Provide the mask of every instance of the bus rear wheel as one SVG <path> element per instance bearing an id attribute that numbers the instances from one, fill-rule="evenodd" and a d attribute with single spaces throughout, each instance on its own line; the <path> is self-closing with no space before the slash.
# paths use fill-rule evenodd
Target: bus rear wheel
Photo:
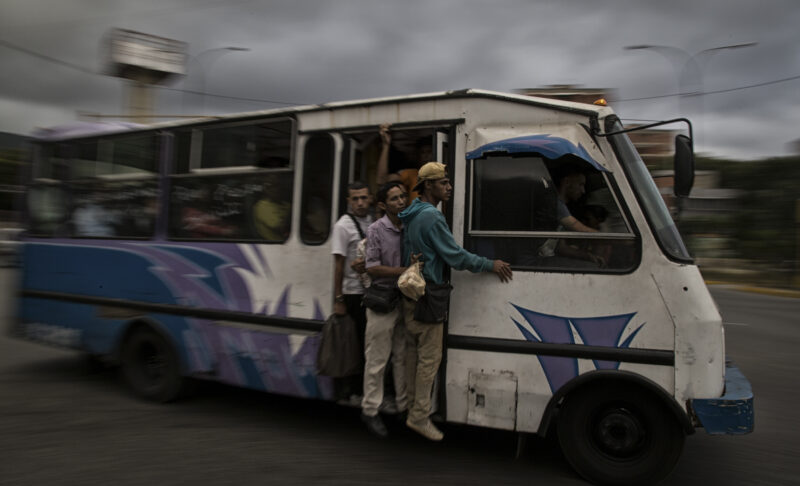
<path id="1" fill-rule="evenodd" d="M 136 394 L 146 399 L 161 402 L 168 402 L 176 399 L 181 393 L 183 379 L 180 372 L 179 359 L 174 347 L 166 338 L 150 328 L 139 328 L 131 333 L 123 344 L 121 360 L 123 374 L 127 383 Z"/>
<path id="2" fill-rule="evenodd" d="M 568 396 L 560 409 L 557 426 L 559 442 L 566 459 L 580 475 L 595 484 L 615 485 L 655 484 L 669 474 L 679 459 L 684 444 L 684 434 L 677 420 L 661 401 L 648 391 L 622 385 L 593 386 Z"/>

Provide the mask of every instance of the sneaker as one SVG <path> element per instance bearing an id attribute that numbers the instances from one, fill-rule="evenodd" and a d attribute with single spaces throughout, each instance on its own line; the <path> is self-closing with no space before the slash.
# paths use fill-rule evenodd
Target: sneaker
<path id="1" fill-rule="evenodd" d="M 413 430 L 418 433 L 432 441 L 439 441 L 443 439 L 444 435 L 441 431 L 437 429 L 435 425 L 429 420 L 431 419 L 427 419 L 420 423 L 415 423 L 408 420 L 406 421 L 406 425 Z"/>
<path id="2" fill-rule="evenodd" d="M 370 432 L 378 437 L 383 438 L 388 437 L 388 432 L 382 420 L 379 415 L 372 416 L 368 416 L 362 413 L 361 415 L 361 419 L 367 427 Z"/>

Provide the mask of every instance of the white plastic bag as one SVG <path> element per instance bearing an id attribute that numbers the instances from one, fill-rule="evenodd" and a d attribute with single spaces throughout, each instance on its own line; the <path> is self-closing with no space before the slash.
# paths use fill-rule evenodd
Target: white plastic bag
<path id="1" fill-rule="evenodd" d="M 417 301 L 425 292 L 425 281 L 421 272 L 421 262 L 418 261 L 407 268 L 401 275 L 398 280 L 398 287 L 403 294 L 410 299 Z"/>

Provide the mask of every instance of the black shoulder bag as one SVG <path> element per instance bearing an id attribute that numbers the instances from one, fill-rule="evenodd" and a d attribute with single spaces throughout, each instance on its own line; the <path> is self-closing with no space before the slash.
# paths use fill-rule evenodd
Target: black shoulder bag
<path id="1" fill-rule="evenodd" d="M 431 282 L 426 282 L 425 292 L 417 301 L 414 311 L 414 319 L 419 322 L 423 323 L 436 324 L 443 322 L 447 317 L 450 295 L 453 288 L 449 283 L 441 284 L 435 284 Z"/>
<path id="2" fill-rule="evenodd" d="M 377 284 L 374 281 L 367 289 L 366 287 L 362 302 L 364 306 L 373 311 L 379 313 L 388 313 L 396 308 L 400 300 L 400 289 L 395 285 Z"/>
<path id="3" fill-rule="evenodd" d="M 453 288 L 449 283 L 437 284 L 426 280 L 425 291 L 423 295 L 417 300 L 414 310 L 414 319 L 420 323 L 433 324 L 438 324 L 443 322 L 447 317 L 451 292 Z"/>

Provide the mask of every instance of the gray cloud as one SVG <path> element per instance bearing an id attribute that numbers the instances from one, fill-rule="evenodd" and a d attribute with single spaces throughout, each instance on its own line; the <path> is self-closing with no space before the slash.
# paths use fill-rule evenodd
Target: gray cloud
<path id="1" fill-rule="evenodd" d="M 686 114 L 696 119 L 701 149 L 720 155 L 750 157 L 782 154 L 787 142 L 797 137 L 800 80 L 696 97 L 662 97 L 679 92 L 678 65 L 653 50 L 625 51 L 626 44 L 656 44 L 673 46 L 691 55 L 712 47 L 758 41 L 755 47 L 717 52 L 704 64 L 702 89 L 711 93 L 800 75 L 799 11 L 792 0 L 620 1 L 593 2 L 589 0 L 554 1 L 501 0 L 491 3 L 475 0 L 320 0 L 141 0 L 134 2 L 99 0 L 1 0 L 0 40 L 91 71 L 100 70 L 101 39 L 115 26 L 186 41 L 191 55 L 188 77 L 157 92 L 158 110 L 163 114 L 246 111 L 282 105 L 182 94 L 179 89 L 202 89 L 213 94 L 287 102 L 310 103 L 471 87 L 502 90 L 566 83 L 614 90 L 614 107 L 623 119 L 662 119 Z M 115 114 L 124 109 L 124 81 L 105 76 L 89 74 L 0 45 L 4 71 L 0 76 L 0 106 L 15 108 L 0 115 L 0 130 L 23 132 L 78 110 Z M 197 56 L 203 51 L 224 46 L 247 46 L 251 51 Z"/>

